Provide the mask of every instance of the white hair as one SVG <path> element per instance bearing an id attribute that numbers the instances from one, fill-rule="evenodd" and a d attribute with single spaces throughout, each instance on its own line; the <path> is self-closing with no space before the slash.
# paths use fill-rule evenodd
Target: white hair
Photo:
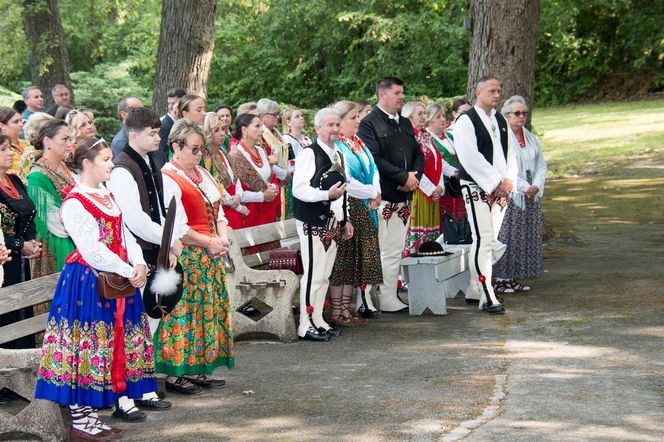
<path id="1" fill-rule="evenodd" d="M 256 111 L 260 114 L 273 113 L 277 113 L 279 109 L 278 108 L 278 104 L 276 101 L 266 98 L 262 98 L 256 102 Z"/>
<path id="2" fill-rule="evenodd" d="M 314 118 L 314 127 L 320 127 L 329 116 L 339 117 L 339 113 L 332 108 L 328 107 L 320 109 L 315 115 Z"/>
<path id="3" fill-rule="evenodd" d="M 512 104 L 516 103 L 520 103 L 524 106 L 526 111 L 530 110 L 529 109 L 524 98 L 519 95 L 515 95 L 507 99 L 503 105 L 501 113 L 505 116 L 507 116 L 512 110 Z"/>
<path id="4" fill-rule="evenodd" d="M 401 110 L 401 115 L 406 118 L 410 118 L 413 114 L 414 113 L 416 108 L 419 107 L 423 107 L 421 108 L 426 109 L 425 105 L 421 102 L 417 101 L 413 101 L 411 102 L 407 102 L 403 107 Z"/>

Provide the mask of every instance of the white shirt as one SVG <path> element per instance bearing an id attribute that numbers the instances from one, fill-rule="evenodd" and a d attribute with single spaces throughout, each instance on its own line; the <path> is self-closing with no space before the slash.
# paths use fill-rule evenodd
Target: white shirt
<path id="1" fill-rule="evenodd" d="M 196 166 L 203 179 L 201 183 L 197 185 L 191 181 L 183 171 L 177 168 L 168 162 L 161 170 L 173 170 L 181 177 L 196 187 L 202 190 L 207 196 L 209 202 L 213 204 L 217 201 L 221 199 L 221 195 L 218 189 L 216 181 L 212 177 L 203 167 Z M 175 197 L 178 212 L 182 214 L 184 223 L 188 225 L 188 217 L 182 203 L 182 191 L 179 185 L 170 177 L 163 173 L 164 197 L 165 201 L 170 201 L 171 197 Z M 224 214 L 223 208 L 220 204 L 216 220 L 229 224 Z"/>
<path id="2" fill-rule="evenodd" d="M 516 153 L 515 149 L 519 147 L 514 145 L 514 138 L 507 134 L 508 144 L 507 159 L 504 158 L 500 138 L 499 128 L 495 114 L 494 108 L 489 116 L 481 108 L 474 106 L 491 138 L 493 145 L 493 164 L 489 163 L 478 150 L 474 126 L 468 115 L 464 114 L 458 118 L 453 129 L 454 141 L 454 146 L 460 162 L 466 171 L 485 192 L 490 193 L 498 186 L 503 178 L 509 179 L 516 184 L 517 172 Z M 506 130 L 511 131 L 508 125 Z"/>
<path id="3" fill-rule="evenodd" d="M 315 157 L 313 149 L 304 149 L 296 159 L 296 165 L 292 183 L 293 197 L 305 202 L 310 202 L 329 201 L 328 191 L 312 187 L 310 182 L 316 172 Z M 339 162 L 342 154 L 336 146 L 330 147 L 317 139 L 318 144 L 328 156 L 332 162 Z M 331 202 L 330 207 L 335 213 L 335 217 L 339 220 L 343 219 L 342 214 L 343 196 Z"/>
<path id="4" fill-rule="evenodd" d="M 134 235 L 152 244 L 160 245 L 163 233 L 164 219 L 160 213 L 161 224 L 154 222 L 148 214 L 143 210 L 140 200 L 140 195 L 137 182 L 128 170 L 123 167 L 115 167 L 111 173 L 111 179 L 106 182 L 106 186 L 113 194 L 118 205 L 122 211 L 125 223 Z M 187 232 L 188 228 L 180 210 L 177 210 L 173 234 L 172 243 L 179 239 Z M 171 199 L 164 198 L 164 204 L 167 206 Z M 146 155 L 143 159 L 150 168 L 147 156 Z"/>
<path id="5" fill-rule="evenodd" d="M 289 143 L 293 150 L 294 155 L 296 158 L 303 149 L 311 144 L 311 140 L 307 137 L 303 136 L 302 142 L 298 140 L 292 135 L 287 133 L 282 136 L 284 142 Z"/>
<path id="6" fill-rule="evenodd" d="M 399 120 L 400 116 L 399 116 L 398 112 L 393 115 L 390 114 L 383 109 L 382 109 L 379 105 L 375 106 L 388 116 L 389 119 L 392 119 L 395 120 L 398 124 Z"/>
<path id="7" fill-rule="evenodd" d="M 64 226 L 82 257 L 89 265 L 100 271 L 113 272 L 125 277 L 131 277 L 133 273 L 133 267 L 145 263 L 140 246 L 136 242 L 134 238 L 124 225 L 122 231 L 122 243 L 126 247 L 129 264 L 123 261 L 104 244 L 99 239 L 99 225 L 93 215 L 84 208 L 81 202 L 71 197 L 63 203 L 60 210 Z M 110 194 L 109 190 L 102 186 L 96 189 L 88 187 L 79 183 L 70 192 L 77 192 L 82 194 L 104 213 L 110 216 L 118 216 L 121 212 L 115 201 L 110 210 L 96 202 L 93 198 L 86 195 L 86 193 L 94 193 L 102 197 Z"/>

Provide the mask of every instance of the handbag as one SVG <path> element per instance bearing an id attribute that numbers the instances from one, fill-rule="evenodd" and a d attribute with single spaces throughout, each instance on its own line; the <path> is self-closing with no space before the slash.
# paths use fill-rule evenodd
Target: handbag
<path id="1" fill-rule="evenodd" d="M 90 267 L 96 278 L 96 285 L 100 297 L 108 300 L 128 297 L 134 294 L 136 290 L 132 285 L 129 279 L 127 278 L 112 272 L 97 272 L 94 268 Z"/>
<path id="2" fill-rule="evenodd" d="M 289 270 L 299 275 L 304 273 L 300 250 L 294 249 L 282 249 L 271 251 L 269 255 L 269 270 Z"/>
<path id="3" fill-rule="evenodd" d="M 462 197 L 461 188 L 460 182 L 458 178 L 454 176 L 449 177 L 444 177 L 445 196 L 446 195 L 454 198 L 458 198 Z"/>
<path id="4" fill-rule="evenodd" d="M 470 226 L 467 216 L 462 219 L 454 219 L 449 213 L 445 213 L 443 219 L 444 225 L 443 230 L 445 244 L 472 244 L 472 238 Z"/>

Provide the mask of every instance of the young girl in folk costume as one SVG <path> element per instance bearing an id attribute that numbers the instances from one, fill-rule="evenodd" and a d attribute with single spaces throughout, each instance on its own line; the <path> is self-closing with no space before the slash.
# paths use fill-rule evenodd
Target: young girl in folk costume
<path id="1" fill-rule="evenodd" d="M 227 288 L 223 258 L 229 248 L 226 230 L 227 221 L 220 203 L 222 197 L 215 180 L 205 169 L 199 166 L 205 146 L 203 134 L 199 126 L 185 118 L 177 121 L 171 130 L 169 143 L 174 153 L 171 161 L 162 168 L 165 200 L 169 201 L 175 196 L 179 213 L 183 213 L 189 229 L 181 238 L 183 249 L 180 259 L 184 272 L 182 298 L 173 310 L 162 318 L 155 336 L 157 371 L 167 375 L 166 390 L 183 394 L 197 394 L 206 389 L 224 386 L 225 380 L 207 378 L 220 366 L 234 368 L 234 354 L 230 307 L 230 298 Z"/>
<path id="2" fill-rule="evenodd" d="M 108 427 L 99 419 L 95 409 L 112 406 L 120 395 L 138 399 L 157 390 L 151 335 L 139 288 L 146 283 L 146 267 L 140 247 L 124 227 L 120 210 L 102 183 L 110 178 L 112 152 L 104 140 L 87 139 L 78 143 L 70 165 L 80 173 L 79 183 L 70 191 L 61 206 L 62 222 L 77 248 L 68 258 L 59 279 L 49 313 L 38 376 L 35 398 L 50 400 L 70 407 L 72 418 L 70 438 L 76 440 L 106 441 L 118 437 L 123 431 Z M 136 289 L 134 294 L 126 298 L 108 299 L 100 297 L 93 270 L 115 273 L 127 278 Z"/>
<path id="3" fill-rule="evenodd" d="M 442 234 L 439 200 L 444 192 L 443 169 L 444 164 L 441 154 L 431 141 L 431 137 L 425 129 L 426 117 L 426 111 L 424 105 L 419 102 L 410 102 L 405 104 L 402 110 L 402 116 L 410 119 L 418 142 L 425 159 L 424 170 L 419 186 L 413 196 L 410 223 L 407 231 L 405 248 L 401 256 L 406 257 L 417 251 L 422 243 L 429 241 L 435 241 Z"/>
<path id="4" fill-rule="evenodd" d="M 277 215 L 276 211 L 279 192 L 279 188 L 274 182 L 273 170 L 265 150 L 258 144 L 262 136 L 262 128 L 261 121 L 257 116 L 250 114 L 242 114 L 236 118 L 234 137 L 240 140 L 229 155 L 229 160 L 240 181 L 245 192 L 252 192 L 246 198 L 249 214 L 243 218 L 243 227 L 251 227 L 276 221 Z"/>
<path id="5" fill-rule="evenodd" d="M 203 153 L 200 165 L 210 173 L 216 181 L 223 197 L 224 213 L 231 228 L 236 229 L 243 227 L 243 216 L 249 215 L 249 210 L 243 203 L 244 192 L 240 181 L 236 176 L 223 149 L 223 145 L 226 135 L 220 117 L 215 112 L 208 112 L 205 117 L 203 128 L 206 141 L 206 148 Z"/>

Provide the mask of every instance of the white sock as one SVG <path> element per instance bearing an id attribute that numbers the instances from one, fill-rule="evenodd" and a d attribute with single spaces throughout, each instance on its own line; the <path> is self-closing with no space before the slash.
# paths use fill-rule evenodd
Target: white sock
<path id="1" fill-rule="evenodd" d="M 92 418 L 93 411 L 91 407 L 86 406 L 82 407 L 75 404 L 70 406 L 70 412 L 72 419 L 72 426 L 76 429 L 93 435 L 97 434 L 104 430 L 100 426 L 96 425 L 97 420 L 95 419 L 96 415 Z"/>
<path id="2" fill-rule="evenodd" d="M 142 397 L 142 400 L 150 401 L 154 400 L 158 400 L 158 395 L 155 393 L 157 392 L 147 392 L 149 393 L 144 393 Z"/>
<path id="3" fill-rule="evenodd" d="M 123 396 L 118 399 L 118 403 L 119 407 L 122 411 L 126 412 L 135 407 L 135 405 L 134 401 L 126 396 Z"/>

